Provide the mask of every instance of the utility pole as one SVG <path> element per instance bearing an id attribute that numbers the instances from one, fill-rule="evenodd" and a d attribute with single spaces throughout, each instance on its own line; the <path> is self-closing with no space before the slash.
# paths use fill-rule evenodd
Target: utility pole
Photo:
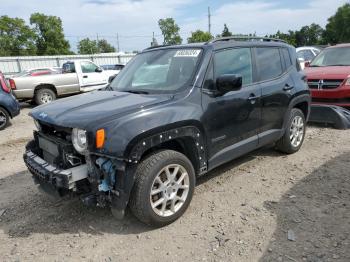
<path id="1" fill-rule="evenodd" d="M 211 33 L 211 20 L 210 7 L 208 7 L 208 31 L 210 35 Z"/>
<path id="2" fill-rule="evenodd" d="M 97 49 L 97 53 L 100 53 L 99 46 L 99 37 L 97 32 L 97 43 L 96 41 Z"/>
<path id="3" fill-rule="evenodd" d="M 117 32 L 117 52 L 120 52 L 119 39 L 119 35 Z"/>

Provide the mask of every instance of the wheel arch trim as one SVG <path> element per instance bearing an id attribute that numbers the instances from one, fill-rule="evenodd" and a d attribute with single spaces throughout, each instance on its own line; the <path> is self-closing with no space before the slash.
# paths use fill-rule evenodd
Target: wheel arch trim
<path id="1" fill-rule="evenodd" d="M 124 157 L 128 163 L 138 163 L 145 152 L 150 149 L 158 146 L 164 143 L 178 140 L 182 138 L 191 138 L 195 142 L 196 148 L 194 149 L 197 154 L 199 167 L 199 172 L 201 173 L 206 172 L 207 168 L 207 156 L 205 139 L 204 132 L 198 127 L 190 125 L 192 126 L 187 126 L 175 127 L 167 129 L 163 131 L 156 132 L 146 136 L 141 134 L 132 140 L 127 147 Z"/>

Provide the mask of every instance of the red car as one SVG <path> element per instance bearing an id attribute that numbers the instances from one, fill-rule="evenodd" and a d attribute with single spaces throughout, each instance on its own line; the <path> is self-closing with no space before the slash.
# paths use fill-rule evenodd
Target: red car
<path id="1" fill-rule="evenodd" d="M 350 107 L 350 44 L 339 44 L 325 49 L 304 69 L 305 73 L 307 77 L 308 83 L 312 96 L 312 102 L 315 104 L 322 104 L 335 105 L 345 107 Z"/>

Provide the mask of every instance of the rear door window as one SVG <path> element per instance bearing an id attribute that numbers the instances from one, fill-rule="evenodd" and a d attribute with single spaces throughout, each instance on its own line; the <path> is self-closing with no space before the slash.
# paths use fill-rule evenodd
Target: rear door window
<path id="1" fill-rule="evenodd" d="M 74 73 L 76 72 L 74 63 L 67 63 L 63 64 L 62 68 L 62 72 L 65 73 Z"/>
<path id="2" fill-rule="evenodd" d="M 270 48 L 261 47 L 263 48 L 258 47 L 256 50 L 257 68 L 259 73 L 260 81 L 264 81 L 276 78 L 282 75 L 283 71 L 279 48 L 274 48 L 268 47 Z"/>

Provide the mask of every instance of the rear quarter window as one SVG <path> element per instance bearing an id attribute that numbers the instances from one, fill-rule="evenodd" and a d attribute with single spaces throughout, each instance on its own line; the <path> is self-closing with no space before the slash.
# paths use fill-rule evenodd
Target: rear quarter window
<path id="1" fill-rule="evenodd" d="M 292 64 L 289 52 L 287 48 L 282 48 L 281 50 L 283 58 L 285 65 L 286 70 L 288 70 L 292 65 Z"/>

